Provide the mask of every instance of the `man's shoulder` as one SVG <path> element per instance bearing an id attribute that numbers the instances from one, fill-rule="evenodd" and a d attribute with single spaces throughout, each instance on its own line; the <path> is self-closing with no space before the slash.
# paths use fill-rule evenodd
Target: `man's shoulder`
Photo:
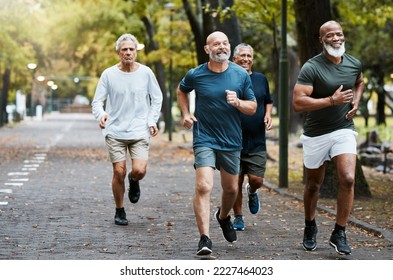
<path id="1" fill-rule="evenodd" d="M 263 73 L 259 72 L 252 71 L 252 72 L 251 76 L 256 78 L 259 79 L 267 79 L 265 75 Z"/>
<path id="2" fill-rule="evenodd" d="M 308 64 L 313 64 L 320 63 L 324 61 L 324 55 L 322 52 L 312 57 L 306 61 L 305 65 Z"/>
<path id="3" fill-rule="evenodd" d="M 235 63 L 231 61 L 229 61 L 229 69 L 230 69 L 244 75 L 244 74 L 248 75 L 248 72 L 242 67 Z"/>
<path id="4" fill-rule="evenodd" d="M 349 54 L 345 53 L 344 52 L 343 58 L 344 56 L 344 60 L 347 60 L 355 64 L 361 64 L 361 61 L 355 57 Z"/>
<path id="5" fill-rule="evenodd" d="M 149 66 L 139 63 L 138 62 L 139 66 L 139 70 L 150 72 L 152 72 L 152 70 Z"/>
<path id="6" fill-rule="evenodd" d="M 188 73 L 190 76 L 190 74 L 194 75 L 202 72 L 206 72 L 207 70 L 207 66 L 206 68 L 207 63 L 203 63 L 195 67 L 190 69 L 189 71 L 188 69 Z"/>

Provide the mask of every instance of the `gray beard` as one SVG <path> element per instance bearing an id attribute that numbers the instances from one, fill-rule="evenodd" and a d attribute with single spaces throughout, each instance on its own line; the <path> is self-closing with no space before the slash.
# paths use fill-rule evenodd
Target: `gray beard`
<path id="1" fill-rule="evenodd" d="M 220 62 L 221 63 L 226 61 L 229 60 L 230 55 L 230 51 L 226 56 L 222 56 L 220 57 L 214 54 L 210 53 L 209 55 L 211 59 L 217 62 Z"/>
<path id="2" fill-rule="evenodd" d="M 345 49 L 345 43 L 342 43 L 342 44 L 338 49 L 334 48 L 330 45 L 323 43 L 324 47 L 328 53 L 330 55 L 336 58 L 342 57 L 346 50 Z"/>

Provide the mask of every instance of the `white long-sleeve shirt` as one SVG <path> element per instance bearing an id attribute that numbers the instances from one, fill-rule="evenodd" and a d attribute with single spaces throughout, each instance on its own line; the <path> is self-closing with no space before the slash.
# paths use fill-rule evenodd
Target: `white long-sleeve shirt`
<path id="1" fill-rule="evenodd" d="M 116 139 L 123 139 L 129 140 L 147 138 L 151 137 L 149 127 L 155 125 L 159 119 L 162 103 L 163 96 L 155 76 L 151 69 L 145 65 L 139 64 L 139 68 L 133 72 L 126 72 L 122 71 L 115 65 L 104 70 L 97 85 L 94 98 L 92 102 L 92 112 L 97 122 L 102 118 L 104 114 L 108 114 L 109 118 L 106 122 L 106 127 L 102 131 L 104 136 L 108 135 Z"/>

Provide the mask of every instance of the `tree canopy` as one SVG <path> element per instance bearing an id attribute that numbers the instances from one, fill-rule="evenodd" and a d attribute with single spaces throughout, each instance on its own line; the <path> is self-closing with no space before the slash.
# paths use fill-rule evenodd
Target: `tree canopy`
<path id="1" fill-rule="evenodd" d="M 133 33 L 145 47 L 138 55 L 141 62 L 152 66 L 160 63 L 167 74 L 171 59 L 173 64 L 173 82 L 177 83 L 188 69 L 198 64 L 197 49 L 204 43 L 196 32 L 197 28 L 210 23 L 204 16 L 207 12 L 221 22 L 229 15 L 235 15 L 238 22 L 241 41 L 251 44 L 255 51 L 255 69 L 266 74 L 271 81 L 273 95 L 276 90 L 278 51 L 280 40 L 280 13 L 281 1 L 275 0 L 226 1 L 222 0 L 174 0 L 172 10 L 165 9 L 167 1 L 133 0 L 1 0 L 0 5 L 0 75 L 4 75 L 6 69 L 10 69 L 11 74 L 9 102 L 13 103 L 16 90 L 29 91 L 31 84 L 31 72 L 26 68 L 27 64 L 33 62 L 37 64 L 36 74 L 59 79 L 62 84 L 58 91 L 60 96 L 73 96 L 76 86 L 69 82 L 74 77 L 85 77 L 86 95 L 91 99 L 94 93 L 96 80 L 104 69 L 117 61 L 114 44 L 118 36 L 124 33 Z M 346 33 L 348 51 L 362 60 L 366 76 L 376 90 L 381 83 L 392 83 L 393 63 L 393 0 L 355 0 L 341 1 L 331 0 L 333 18 L 341 22 Z M 295 16 L 292 0 L 288 0 L 288 42 L 296 52 L 301 46 L 296 43 Z M 190 16 L 194 18 L 194 28 L 191 23 Z M 0 81 L 0 89 L 4 86 Z"/>

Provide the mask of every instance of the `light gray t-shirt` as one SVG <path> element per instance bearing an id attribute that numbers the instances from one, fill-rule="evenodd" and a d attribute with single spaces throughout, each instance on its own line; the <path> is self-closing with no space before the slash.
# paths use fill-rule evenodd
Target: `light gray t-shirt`
<path id="1" fill-rule="evenodd" d="M 116 139 L 130 140 L 146 138 L 150 137 L 149 127 L 157 123 L 161 109 L 163 96 L 155 76 L 150 68 L 139 63 L 139 68 L 133 72 L 126 72 L 122 71 L 115 65 L 106 69 L 102 74 L 97 85 L 94 98 L 92 104 L 92 111 L 95 118 L 98 122 L 105 113 L 110 116 L 106 123 L 106 128 L 102 130 L 104 137 L 108 135 Z"/>

